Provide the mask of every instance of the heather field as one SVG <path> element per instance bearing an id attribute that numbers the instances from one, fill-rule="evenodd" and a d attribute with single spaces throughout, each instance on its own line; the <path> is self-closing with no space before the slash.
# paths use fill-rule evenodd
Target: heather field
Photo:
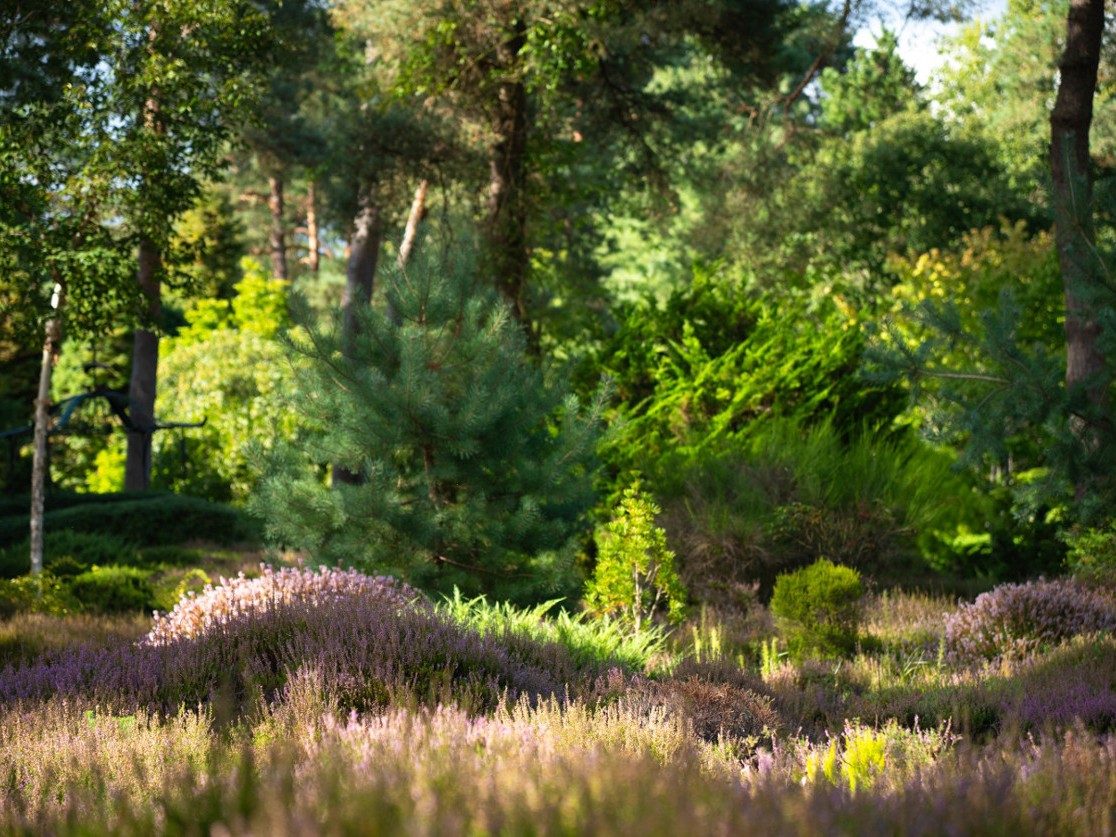
<path id="1" fill-rule="evenodd" d="M 403 583 L 345 570 L 263 569 L 210 586 L 154 619 L 22 614 L 0 624 L 5 665 L 0 675 L 0 831 L 5 833 L 368 834 L 1108 834 L 1116 832 L 1116 614 L 1111 595 L 1068 580 L 1002 586 L 968 604 L 923 593 L 877 592 L 862 599 L 856 651 L 840 658 L 787 657 L 766 607 L 757 603 L 722 611 L 704 609 L 667 635 L 657 626 L 634 634 L 612 621 L 461 599 L 431 601 Z"/>

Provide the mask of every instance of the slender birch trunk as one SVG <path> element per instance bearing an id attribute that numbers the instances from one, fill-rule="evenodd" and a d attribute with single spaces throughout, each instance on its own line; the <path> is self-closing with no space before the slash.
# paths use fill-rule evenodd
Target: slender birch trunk
<path id="1" fill-rule="evenodd" d="M 55 314 L 46 324 L 40 371 L 39 387 L 35 403 L 34 444 L 31 491 L 30 538 L 30 573 L 35 576 L 40 575 L 43 570 L 45 489 L 49 467 L 49 450 L 48 443 L 50 416 L 52 372 L 61 346 L 61 309 L 64 303 L 61 286 L 57 285 L 55 291 Z"/>

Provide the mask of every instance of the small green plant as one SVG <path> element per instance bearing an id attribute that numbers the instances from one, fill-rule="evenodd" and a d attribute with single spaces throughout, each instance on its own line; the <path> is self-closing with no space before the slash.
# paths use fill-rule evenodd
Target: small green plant
<path id="1" fill-rule="evenodd" d="M 807 567 L 777 578 L 770 607 L 792 658 L 800 659 L 810 652 L 826 656 L 848 654 L 854 650 L 857 642 L 861 600 L 863 589 L 859 574 L 853 569 L 837 565 L 824 558 Z"/>
<path id="2" fill-rule="evenodd" d="M 153 609 L 156 603 L 149 579 L 150 573 L 133 567 L 114 566 L 96 567 L 75 577 L 69 583 L 71 593 L 85 611 L 99 613 L 121 613 Z"/>
<path id="3" fill-rule="evenodd" d="M 39 576 L 26 575 L 12 579 L 0 579 L 0 619 L 8 618 L 18 613 L 38 613 L 56 616 L 65 616 L 78 608 L 63 580 L 44 570 Z"/>
<path id="4" fill-rule="evenodd" d="M 1090 586 L 1107 587 L 1116 587 L 1116 520 L 1101 528 L 1091 528 L 1071 533 L 1066 539 L 1069 547 L 1066 559 L 1066 567 L 1075 578 Z"/>
<path id="5" fill-rule="evenodd" d="M 772 637 L 769 642 L 760 642 L 760 667 L 761 675 L 765 680 L 779 670 L 788 656 L 787 652 L 779 649 L 777 637 Z"/>
<path id="6" fill-rule="evenodd" d="M 684 612 L 686 594 L 674 566 L 674 553 L 667 549 L 665 531 L 654 524 L 660 508 L 642 495 L 638 481 L 623 492 L 618 513 L 602 533 L 597 564 L 594 575 L 587 587 L 586 604 L 592 610 L 605 615 L 613 615 L 628 622 L 637 633 L 650 621 L 665 610 L 667 621 L 680 622 Z"/>

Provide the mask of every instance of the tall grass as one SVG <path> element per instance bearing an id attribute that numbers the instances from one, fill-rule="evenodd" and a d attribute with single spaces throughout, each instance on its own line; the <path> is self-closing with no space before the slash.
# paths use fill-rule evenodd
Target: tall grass
<path id="1" fill-rule="evenodd" d="M 908 435 L 885 437 L 866 433 L 845 437 L 828 422 L 805 429 L 791 421 L 772 421 L 732 450 L 702 455 L 700 461 L 670 462 L 655 479 L 664 507 L 663 521 L 689 587 L 717 597 L 717 584 L 731 592 L 732 584 L 759 578 L 768 592 L 776 574 L 826 557 L 882 579 L 910 580 L 912 572 L 929 574 L 919 555 L 918 540 L 966 519 L 965 489 L 951 469 L 950 458 Z"/>

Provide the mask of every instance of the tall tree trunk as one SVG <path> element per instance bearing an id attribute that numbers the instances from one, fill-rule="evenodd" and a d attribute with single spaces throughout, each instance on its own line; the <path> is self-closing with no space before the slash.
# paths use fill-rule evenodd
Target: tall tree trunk
<path id="1" fill-rule="evenodd" d="M 529 262 L 527 235 L 527 205 L 525 187 L 525 159 L 528 129 L 527 112 L 528 102 L 525 84 L 512 78 L 498 83 L 493 129 L 495 140 L 490 150 L 490 175 L 486 227 L 487 261 L 497 287 L 510 305 L 516 318 L 530 331 L 526 307 L 525 293 Z M 509 74 L 521 60 L 521 51 L 526 43 L 522 24 L 517 24 L 516 31 L 497 51 L 497 62 Z"/>
<path id="2" fill-rule="evenodd" d="M 1106 359 L 1098 343 L 1100 327 L 1095 315 L 1101 265 L 1096 252 L 1093 212 L 1093 186 L 1090 166 L 1089 139 L 1104 23 L 1104 0 L 1072 0 L 1068 14 L 1066 46 L 1060 65 L 1060 83 L 1051 119 L 1051 162 L 1056 240 L 1065 291 L 1066 314 L 1065 329 L 1067 348 L 1066 389 L 1071 393 L 1083 387 L 1091 410 L 1103 412 L 1107 409 Z M 1079 419 L 1075 429 L 1089 453 L 1096 445 L 1095 430 Z M 1078 501 L 1084 499 L 1090 488 L 1086 480 L 1074 486 Z"/>
<path id="3" fill-rule="evenodd" d="M 317 218 L 316 205 L 316 189 L 312 179 L 308 184 L 307 195 L 307 208 L 308 262 L 309 269 L 315 276 L 319 273 L 320 265 L 320 236 Z"/>
<path id="4" fill-rule="evenodd" d="M 124 487 L 126 491 L 147 490 L 150 486 L 152 459 L 152 437 L 155 425 L 154 410 L 156 393 L 159 337 L 156 331 L 141 327 L 135 330 L 129 397 L 129 413 L 132 426 L 128 432 Z M 140 241 L 139 254 L 138 283 L 147 301 L 147 319 L 152 329 L 156 328 L 161 312 L 161 293 L 159 273 L 162 257 L 151 241 L 145 237 Z"/>
<path id="5" fill-rule="evenodd" d="M 269 199 L 268 203 L 271 219 L 269 239 L 273 277 L 277 279 L 286 280 L 288 276 L 286 253 L 286 230 L 284 220 L 284 181 L 280 173 L 269 177 Z"/>
<path id="6" fill-rule="evenodd" d="M 30 570 L 32 575 L 39 576 L 43 570 L 45 489 L 49 467 L 48 435 L 50 418 L 49 414 L 52 373 L 61 345 L 61 309 L 64 299 L 61 285 L 56 285 L 54 301 L 55 314 L 46 324 L 40 371 L 38 394 L 35 404 L 33 465 L 32 470 L 30 526 Z"/>
<path id="7" fill-rule="evenodd" d="M 343 330 L 346 345 L 355 337 L 359 328 L 359 312 L 371 303 L 382 235 L 382 216 L 374 186 L 365 186 L 360 189 L 357 214 L 354 219 L 346 271 L 346 283 L 342 298 Z"/>
<path id="8" fill-rule="evenodd" d="M 346 283 L 342 298 L 343 334 L 344 352 L 349 353 L 359 331 L 360 312 L 368 307 L 371 302 L 382 234 L 382 217 L 374 186 L 361 186 L 358 199 L 358 210 L 353 225 L 346 271 Z M 359 484 L 362 476 L 334 463 L 331 473 L 333 483 Z"/>

